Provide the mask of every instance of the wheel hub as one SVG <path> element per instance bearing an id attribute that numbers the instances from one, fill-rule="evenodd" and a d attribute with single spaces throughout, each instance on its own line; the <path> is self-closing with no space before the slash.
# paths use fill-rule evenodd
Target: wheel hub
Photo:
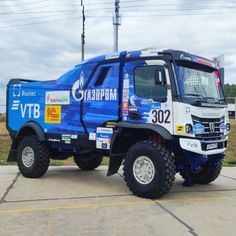
<path id="1" fill-rule="evenodd" d="M 30 147 L 25 147 L 22 152 L 22 161 L 24 166 L 27 167 L 31 167 L 33 165 L 34 159 L 34 152 L 32 148 Z"/>
<path id="2" fill-rule="evenodd" d="M 154 165 L 151 159 L 146 156 L 139 156 L 135 161 L 133 165 L 133 173 L 136 180 L 140 183 L 145 185 L 150 183 L 153 179 L 155 174 L 155 170 Z"/>

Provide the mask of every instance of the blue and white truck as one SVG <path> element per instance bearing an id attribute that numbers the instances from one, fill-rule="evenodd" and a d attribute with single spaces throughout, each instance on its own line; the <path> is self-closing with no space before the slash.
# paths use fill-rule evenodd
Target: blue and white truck
<path id="1" fill-rule="evenodd" d="M 101 163 L 103 156 L 110 156 L 108 176 L 115 174 L 123 163 L 124 178 L 130 190 L 137 196 L 148 198 L 155 198 L 168 193 L 174 181 L 175 175 L 178 171 L 185 180 L 184 184 L 189 186 L 193 183 L 208 184 L 217 178 L 220 173 L 228 139 L 227 134 L 230 129 L 226 103 L 218 69 L 213 61 L 178 50 L 160 50 L 153 48 L 143 50 L 104 55 L 82 62 L 56 80 L 48 81 L 32 81 L 21 79 L 13 79 L 9 81 L 7 88 L 7 127 L 12 139 L 12 144 L 7 161 L 16 161 L 20 171 L 25 177 L 34 178 L 41 177 L 47 170 L 51 159 L 64 159 L 73 156 L 76 164 L 83 170 L 92 170 L 98 167 Z"/>

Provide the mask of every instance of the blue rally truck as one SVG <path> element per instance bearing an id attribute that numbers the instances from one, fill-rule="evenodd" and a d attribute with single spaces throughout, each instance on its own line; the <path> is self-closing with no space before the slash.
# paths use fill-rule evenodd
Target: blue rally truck
<path id="1" fill-rule="evenodd" d="M 214 62 L 201 57 L 177 50 L 158 50 L 153 48 L 143 50 L 104 55 L 82 62 L 56 80 L 48 81 L 32 81 L 21 79 L 13 79 L 9 81 L 7 88 L 7 127 L 12 139 L 12 144 L 7 161 L 16 161 L 20 171 L 25 177 L 34 178 L 41 177 L 47 170 L 51 159 L 57 159 L 61 160 L 73 156 L 78 167 L 83 170 L 93 170 L 99 166 L 104 155 L 110 157 L 108 176 L 115 174 L 123 162 L 124 178 L 130 190 L 137 196 L 148 198 L 158 197 L 168 192 L 173 184 L 176 172 L 180 173 L 184 180 L 184 185 L 189 186 L 193 183 L 207 184 L 215 180 L 220 173 L 228 139 L 227 134 L 230 129 L 226 103 L 218 69 Z"/>

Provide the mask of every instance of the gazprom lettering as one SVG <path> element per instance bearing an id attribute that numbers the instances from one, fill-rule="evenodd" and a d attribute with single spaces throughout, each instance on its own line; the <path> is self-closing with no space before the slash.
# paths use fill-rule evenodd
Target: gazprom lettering
<path id="1" fill-rule="evenodd" d="M 81 71 L 79 80 L 75 81 L 72 87 L 72 94 L 73 98 L 77 101 L 85 100 L 86 101 L 113 101 L 117 100 L 117 89 L 115 88 L 94 89 L 83 89 L 84 81 L 84 73 L 82 72 Z"/>
<path id="2" fill-rule="evenodd" d="M 113 101 L 117 100 L 117 89 L 88 89 L 84 90 L 79 90 L 78 93 L 74 93 L 74 99 L 78 101 L 82 100 L 82 99 L 86 101 Z"/>
<path id="3" fill-rule="evenodd" d="M 87 101 L 94 101 L 111 100 L 117 100 L 117 90 L 115 89 L 91 89 L 93 90 L 87 89 L 89 90 L 84 90 L 83 95 L 83 99 Z"/>

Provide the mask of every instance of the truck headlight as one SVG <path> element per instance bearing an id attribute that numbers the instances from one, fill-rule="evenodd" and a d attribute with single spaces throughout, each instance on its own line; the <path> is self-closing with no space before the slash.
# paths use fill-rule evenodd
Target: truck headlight
<path id="1" fill-rule="evenodd" d="M 185 132 L 189 134 L 192 134 L 193 133 L 193 129 L 191 124 L 186 124 L 185 127 Z"/>

